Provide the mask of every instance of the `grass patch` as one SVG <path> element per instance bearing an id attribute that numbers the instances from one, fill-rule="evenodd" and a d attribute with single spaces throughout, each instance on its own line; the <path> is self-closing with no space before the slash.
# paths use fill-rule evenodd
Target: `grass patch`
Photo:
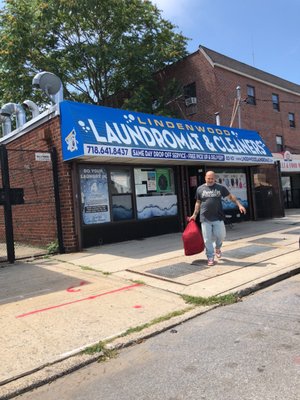
<path id="1" fill-rule="evenodd" d="M 59 251 L 59 245 L 57 240 L 54 241 L 48 244 L 47 248 L 46 246 L 47 254 L 50 255 L 57 254 Z"/>
<path id="2" fill-rule="evenodd" d="M 99 270 L 89 266 L 83 265 L 79 265 L 72 262 L 71 261 L 61 260 L 54 257 L 51 257 L 51 254 L 48 254 L 42 257 L 45 259 L 51 259 L 60 263 L 68 264 L 79 268 L 84 271 L 92 271 L 106 276 L 111 275 L 112 275 L 112 272 L 105 271 Z"/>
<path id="3" fill-rule="evenodd" d="M 93 355 L 97 353 L 99 353 L 99 357 L 98 362 L 102 362 L 113 358 L 117 356 L 117 350 L 113 349 L 110 349 L 106 348 L 105 342 L 100 341 L 100 342 L 86 349 L 82 352 L 84 354 Z"/>
<path id="4" fill-rule="evenodd" d="M 79 267 L 83 270 L 91 271 L 95 271 L 96 270 L 91 267 L 79 265 Z M 70 263 L 69 264 L 75 265 L 73 266 L 78 266 L 76 264 Z"/>
<path id="5" fill-rule="evenodd" d="M 79 266 L 82 270 L 91 271 L 102 274 L 102 275 L 107 276 L 112 275 L 112 273 L 111 272 L 103 271 L 87 266 L 79 265 Z M 72 265 L 77 266 L 76 264 L 72 264 Z"/>
<path id="6" fill-rule="evenodd" d="M 137 284 L 146 285 L 144 281 L 140 280 L 132 280 L 130 281 Z"/>
<path id="7" fill-rule="evenodd" d="M 201 297 L 191 296 L 187 295 L 183 295 L 181 296 L 185 302 L 191 304 L 199 306 L 207 306 L 217 304 L 222 305 L 226 305 L 233 304 L 239 301 L 239 297 L 237 295 L 233 294 L 228 294 L 226 295 L 221 296 Z"/>
<path id="8" fill-rule="evenodd" d="M 89 347 L 82 352 L 85 354 L 91 355 L 93 354 L 103 352 L 105 349 L 105 343 L 100 341 L 100 342 L 94 345 Z"/>
<path id="9" fill-rule="evenodd" d="M 168 320 L 174 317 L 176 317 L 182 315 L 188 311 L 189 311 L 194 308 L 193 307 L 189 307 L 182 310 L 175 311 L 167 314 L 161 317 L 153 319 L 153 320 L 148 323 L 127 329 L 124 333 L 118 336 L 119 337 L 124 337 L 133 333 L 139 332 L 151 326 Z"/>

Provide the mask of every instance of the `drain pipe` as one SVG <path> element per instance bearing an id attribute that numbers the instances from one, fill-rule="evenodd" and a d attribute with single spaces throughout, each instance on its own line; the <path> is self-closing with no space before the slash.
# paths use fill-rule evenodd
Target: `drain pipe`
<path id="1" fill-rule="evenodd" d="M 29 109 L 32 115 L 32 119 L 33 118 L 37 117 L 40 113 L 39 109 L 37 105 L 37 104 L 30 100 L 26 100 L 21 104 L 27 109 Z"/>
<path id="2" fill-rule="evenodd" d="M 9 117 L 13 114 L 17 115 L 16 116 L 16 128 L 20 128 L 22 126 L 26 123 L 26 117 L 25 112 L 21 105 L 20 104 L 12 103 L 8 103 L 1 107 L 0 114 L 3 116 L 5 116 Z"/>
<path id="3" fill-rule="evenodd" d="M 236 88 L 237 93 L 237 97 L 238 109 L 237 108 L 238 114 L 238 128 L 242 129 L 241 120 L 241 88 L 242 87 L 238 86 Z"/>
<path id="4" fill-rule="evenodd" d="M 10 117 L 2 115 L 0 115 L 0 121 L 2 125 L 2 137 L 6 135 L 11 132 L 12 128 L 11 125 L 11 121 Z"/>

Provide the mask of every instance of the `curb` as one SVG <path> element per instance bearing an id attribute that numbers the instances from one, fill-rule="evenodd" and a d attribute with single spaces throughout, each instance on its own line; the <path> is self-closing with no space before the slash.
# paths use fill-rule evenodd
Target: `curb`
<path id="1" fill-rule="evenodd" d="M 300 266 L 297 266 L 296 268 L 275 276 L 271 278 L 264 281 L 258 283 L 254 285 L 236 292 L 234 293 L 236 294 L 240 297 L 245 297 L 259 290 L 261 290 L 279 282 L 283 280 L 287 279 L 300 273 Z"/>
<path id="2" fill-rule="evenodd" d="M 6 393 L 0 394 L 0 400 L 8 400 L 44 385 L 52 382 L 66 375 L 82 368 L 99 360 L 101 353 L 94 355 L 81 354 L 85 349 L 81 349 L 79 353 L 70 356 L 62 360 L 57 360 L 50 364 L 43 365 L 37 370 L 30 371 L 21 377 L 17 377 L 6 384 L 0 385 L 0 388 L 6 389 Z M 169 320 L 160 322 L 139 332 L 130 335 L 115 339 L 115 344 L 112 342 L 106 346 L 111 350 L 120 350 L 132 346 L 166 331 L 175 327 L 202 314 L 204 314 L 215 308 L 219 307 L 219 304 L 200 308 L 196 307 L 182 315 L 174 317 Z"/>

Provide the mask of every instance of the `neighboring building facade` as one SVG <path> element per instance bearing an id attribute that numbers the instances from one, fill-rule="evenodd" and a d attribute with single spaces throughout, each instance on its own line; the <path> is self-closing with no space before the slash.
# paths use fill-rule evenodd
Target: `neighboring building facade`
<path id="1" fill-rule="evenodd" d="M 183 85 L 183 94 L 181 98 L 177 98 L 173 103 L 174 110 L 180 113 L 181 118 L 215 124 L 216 112 L 222 125 L 237 127 L 257 131 L 265 142 L 277 161 L 283 160 L 285 154 L 289 154 L 289 158 L 295 162 L 282 164 L 282 182 L 286 207 L 300 207 L 300 172 L 296 164 L 300 159 L 300 86 L 223 55 L 200 45 L 199 50 L 159 72 L 157 76 L 162 85 L 174 78 Z M 236 108 L 239 103 L 241 108 Z M 237 103 L 238 98 L 242 100 Z M 240 90 L 236 91 L 239 85 Z"/>

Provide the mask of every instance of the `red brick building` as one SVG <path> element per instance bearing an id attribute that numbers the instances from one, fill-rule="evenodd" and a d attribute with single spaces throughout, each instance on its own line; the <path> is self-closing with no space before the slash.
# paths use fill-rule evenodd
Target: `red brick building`
<path id="1" fill-rule="evenodd" d="M 221 125 L 226 126 L 240 127 L 258 132 L 274 155 L 281 163 L 284 189 L 291 191 L 287 196 L 284 190 L 286 206 L 291 207 L 300 207 L 300 86 L 211 50 L 200 45 L 199 50 L 161 71 L 158 76 L 162 84 L 174 78 L 180 82 L 183 87 L 182 97 L 173 101 L 173 108 L 185 119 L 210 123 L 215 123 L 216 113 L 218 113 Z M 239 95 L 236 87 L 240 87 L 240 109 L 236 108 Z"/>
<path id="2" fill-rule="evenodd" d="M 268 218 L 283 215 L 283 207 L 277 195 L 279 176 L 270 151 L 256 132 L 217 126 L 182 120 L 72 102 L 64 101 L 41 114 L 0 139 L 2 185 L 5 191 L 8 184 L 2 172 L 9 171 L 9 190 L 24 190 L 24 200 L 22 204 L 15 203 L 11 204 L 14 242 L 45 247 L 58 239 L 61 251 L 72 251 L 99 244 L 182 231 L 186 224 L 186 217 L 193 212 L 195 188 L 203 182 L 206 169 L 214 169 L 217 174 L 218 182 L 222 182 L 237 196 L 247 209 L 246 219 Z M 225 202 L 226 212 L 233 220 L 242 219 L 233 203 Z M 0 221 L 0 233 L 4 237 L 6 217 L 10 210 L 5 208 Z M 269 196 L 267 210 L 261 208 L 261 197 Z M 267 176 L 268 180 L 267 190 L 257 191 L 255 181 L 263 188 Z M 9 165 L 6 169 L 3 160 L 6 151 Z"/>

